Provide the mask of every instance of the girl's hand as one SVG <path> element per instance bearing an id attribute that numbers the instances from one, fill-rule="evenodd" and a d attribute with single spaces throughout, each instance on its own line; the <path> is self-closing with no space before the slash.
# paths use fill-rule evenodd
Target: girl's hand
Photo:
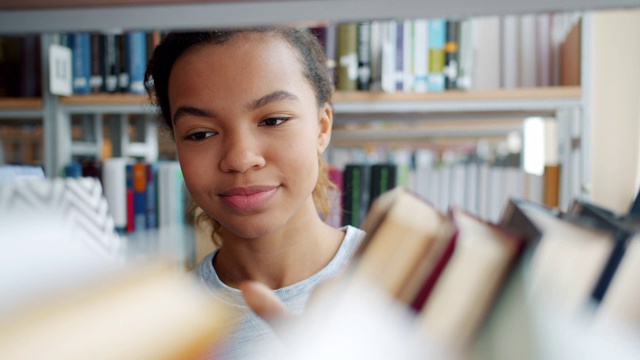
<path id="1" fill-rule="evenodd" d="M 273 326 L 275 321 L 281 321 L 292 316 L 292 315 L 285 305 L 268 286 L 256 281 L 246 281 L 239 285 L 247 304 L 256 314 L 271 325 Z"/>

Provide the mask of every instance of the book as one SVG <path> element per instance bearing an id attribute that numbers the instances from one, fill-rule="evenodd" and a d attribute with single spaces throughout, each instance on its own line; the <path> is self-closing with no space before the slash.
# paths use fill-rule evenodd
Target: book
<path id="1" fill-rule="evenodd" d="M 528 268 L 529 283 L 528 290 L 534 296 L 531 301 L 549 305 L 576 316 L 589 310 L 595 304 L 592 297 L 597 284 L 615 246 L 615 241 L 611 231 L 593 226 L 587 222 L 567 217 L 560 217 L 560 213 L 543 205 L 520 199 L 511 199 L 503 213 L 501 223 L 512 224 L 510 228 L 518 228 L 530 237 L 534 237 L 539 234 Z M 522 219 L 527 219 L 531 226 L 522 226 Z M 520 224 L 515 223 L 513 219 L 520 219 Z"/>
<path id="2" fill-rule="evenodd" d="M 459 61 L 460 25 L 460 21 L 456 20 L 446 20 L 446 42 L 444 48 L 445 57 L 443 71 L 445 78 L 445 89 L 457 89 L 457 84 Z"/>
<path id="3" fill-rule="evenodd" d="M 102 55 L 103 51 L 101 47 L 102 35 L 98 33 L 90 33 L 90 40 L 91 44 L 90 67 L 91 71 L 90 82 L 91 93 L 97 93 L 102 92 L 104 81 L 104 77 L 102 71 L 104 59 Z"/>
<path id="4" fill-rule="evenodd" d="M 102 92 L 113 93 L 119 91 L 119 81 L 121 61 L 120 60 L 120 49 L 118 41 L 118 34 L 114 33 L 105 33 L 100 35 L 100 53 L 99 55 L 102 59 L 100 63 L 101 65 L 101 76 L 103 80 L 102 87 Z"/>
<path id="5" fill-rule="evenodd" d="M 371 165 L 369 172 L 370 173 L 369 188 L 369 197 L 368 208 L 370 208 L 372 203 L 380 195 L 396 187 L 397 171 L 397 165 L 394 163 L 381 163 Z"/>
<path id="6" fill-rule="evenodd" d="M 566 215 L 577 217 L 590 223 L 597 227 L 611 232 L 614 243 L 613 247 L 605 265 L 595 285 L 591 295 L 593 301 L 599 304 L 603 299 L 620 263 L 624 257 L 630 241 L 635 231 L 621 222 L 614 213 L 585 200 L 575 199 Z"/>
<path id="7" fill-rule="evenodd" d="M 146 192 L 145 196 L 146 202 L 146 229 L 152 229 L 158 227 L 157 214 L 157 171 L 155 165 L 147 162 L 146 167 Z"/>
<path id="8" fill-rule="evenodd" d="M 72 66 L 73 92 L 76 94 L 85 94 L 90 93 L 91 89 L 90 79 L 91 75 L 91 39 L 89 33 L 84 33 L 78 32 L 70 34 L 68 38 L 70 47 L 72 51 Z"/>
<path id="9" fill-rule="evenodd" d="M 233 311 L 206 292 L 194 279 L 186 274 L 176 274 L 175 268 L 161 261 L 131 265 L 103 276 L 96 276 L 94 280 L 81 286 L 70 287 L 53 295 L 44 296 L 14 311 L 11 315 L 5 316 L 0 324 L 0 357 L 6 359 L 35 359 L 39 358 L 66 359 L 181 359 L 202 357 L 226 335 L 234 321 Z"/>
<path id="10" fill-rule="evenodd" d="M 132 170 L 133 182 L 133 230 L 140 231 L 147 228 L 147 198 L 146 200 L 147 192 L 147 163 L 138 160 L 133 166 Z"/>
<path id="11" fill-rule="evenodd" d="M 381 71 L 380 82 L 381 89 L 385 92 L 392 92 L 396 91 L 396 64 L 397 58 L 396 54 L 397 50 L 397 29 L 398 31 L 397 21 L 393 20 L 381 22 L 380 36 L 382 44 L 381 49 L 382 53 L 380 71 Z"/>
<path id="12" fill-rule="evenodd" d="M 413 23 L 413 64 L 414 86 L 414 90 L 417 92 L 427 92 L 427 80 L 429 64 L 428 61 L 428 20 L 424 19 L 416 19 Z"/>
<path id="13" fill-rule="evenodd" d="M 358 90 L 368 91 L 370 89 L 371 75 L 371 22 L 361 22 L 357 24 L 358 35 L 357 38 L 358 47 L 357 45 L 358 71 Z"/>
<path id="14" fill-rule="evenodd" d="M 433 270 L 439 254 L 439 243 L 446 242 L 451 236 L 451 228 L 445 215 L 427 202 L 405 188 L 399 187 L 382 194 L 375 200 L 361 227 L 367 234 L 357 252 L 357 259 L 351 276 L 375 281 L 377 286 L 393 297 L 400 299 L 408 307 L 423 285 L 425 278 L 420 278 Z"/>
<path id="15" fill-rule="evenodd" d="M 343 187 L 342 202 L 343 206 L 342 217 L 342 225 L 346 225 L 359 226 L 365 217 L 369 203 L 370 187 L 369 189 L 370 170 L 369 165 L 363 164 L 347 164 L 344 169 L 343 178 Z"/>
<path id="16" fill-rule="evenodd" d="M 337 78 L 336 89 L 340 91 L 350 91 L 357 90 L 358 84 L 358 23 L 342 23 L 338 25 L 337 34 L 338 38 L 337 57 Z"/>
<path id="17" fill-rule="evenodd" d="M 446 23 L 446 20 L 442 19 L 431 19 L 428 21 L 429 31 L 429 67 L 428 90 L 432 92 L 440 92 L 445 90 L 445 76 L 443 72 L 445 64 Z"/>
<path id="18" fill-rule="evenodd" d="M 135 31 L 124 34 L 125 43 L 126 59 L 125 67 L 128 74 L 128 86 L 126 89 L 127 92 L 135 94 L 144 94 L 146 91 L 144 85 L 144 75 L 146 70 L 147 56 L 146 33 L 139 31 Z"/>
<path id="19" fill-rule="evenodd" d="M 130 163 L 127 163 L 125 169 L 126 183 L 126 212 L 127 216 L 126 227 L 126 232 L 129 233 L 133 232 L 135 229 L 135 205 L 134 194 L 135 190 L 134 169 L 134 164 Z"/>
<path id="20" fill-rule="evenodd" d="M 419 316 L 419 321 L 424 332 L 453 351 L 459 351 L 471 345 L 493 304 L 496 300 L 509 273 L 519 258 L 526 243 L 519 234 L 511 231 L 500 225 L 488 222 L 474 216 L 457 207 L 452 207 L 449 213 L 457 232 L 455 248 L 443 271 Z"/>
<path id="21" fill-rule="evenodd" d="M 126 176 L 126 167 L 129 160 L 125 158 L 109 158 L 103 162 L 102 181 L 105 197 L 109 205 L 109 214 L 113 217 L 116 230 L 121 234 L 125 232 L 127 227 L 127 199 Z"/>

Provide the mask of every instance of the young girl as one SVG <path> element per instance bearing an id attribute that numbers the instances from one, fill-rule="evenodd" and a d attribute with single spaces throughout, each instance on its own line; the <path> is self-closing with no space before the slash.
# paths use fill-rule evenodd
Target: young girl
<path id="1" fill-rule="evenodd" d="M 345 266 L 365 233 L 353 227 L 333 228 L 324 222 L 320 215 L 326 215 L 330 182 L 321 156 L 329 144 L 333 118 L 331 104 L 332 86 L 322 48 L 310 32 L 290 28 L 261 28 L 240 30 L 169 34 L 156 49 L 147 71 L 148 89 L 174 136 L 179 160 L 187 187 L 195 203 L 203 209 L 206 220 L 212 222 L 215 238 L 220 239 L 220 248 L 197 265 L 196 274 L 219 297 L 236 307 L 242 315 L 238 327 L 220 348 L 224 359 L 247 358 L 257 343 L 275 341 L 273 331 L 263 319 L 283 310 L 296 314 L 302 312 L 310 294 L 319 283 L 338 274 Z M 265 285 L 274 291 L 278 301 L 271 298 L 273 294 L 263 291 Z"/>

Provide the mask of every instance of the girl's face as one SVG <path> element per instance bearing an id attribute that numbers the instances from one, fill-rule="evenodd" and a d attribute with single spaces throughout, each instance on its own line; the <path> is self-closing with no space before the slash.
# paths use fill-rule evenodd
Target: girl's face
<path id="1" fill-rule="evenodd" d="M 302 67 L 295 51 L 282 39 L 254 33 L 240 33 L 223 45 L 203 44 L 190 48 L 178 58 L 172 69 L 169 80 L 169 99 L 178 155 L 185 181 L 191 195 L 199 206 L 226 229 L 241 237 L 253 238 L 274 232 L 293 220 L 300 225 L 316 214 L 311 195 L 318 178 L 318 158 L 329 143 L 332 115 L 328 105 L 318 108 L 313 88 L 303 76 Z"/>

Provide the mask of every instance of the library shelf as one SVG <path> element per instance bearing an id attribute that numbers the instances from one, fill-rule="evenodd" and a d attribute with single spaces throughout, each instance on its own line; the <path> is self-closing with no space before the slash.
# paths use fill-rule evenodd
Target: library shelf
<path id="1" fill-rule="evenodd" d="M 29 98 L 15 97 L 7 97 L 5 98 L 0 98 L 0 118 L 9 119 L 18 119 L 25 118 L 30 119 L 41 118 L 43 115 L 43 102 L 41 98 L 35 98 L 27 97 Z"/>

